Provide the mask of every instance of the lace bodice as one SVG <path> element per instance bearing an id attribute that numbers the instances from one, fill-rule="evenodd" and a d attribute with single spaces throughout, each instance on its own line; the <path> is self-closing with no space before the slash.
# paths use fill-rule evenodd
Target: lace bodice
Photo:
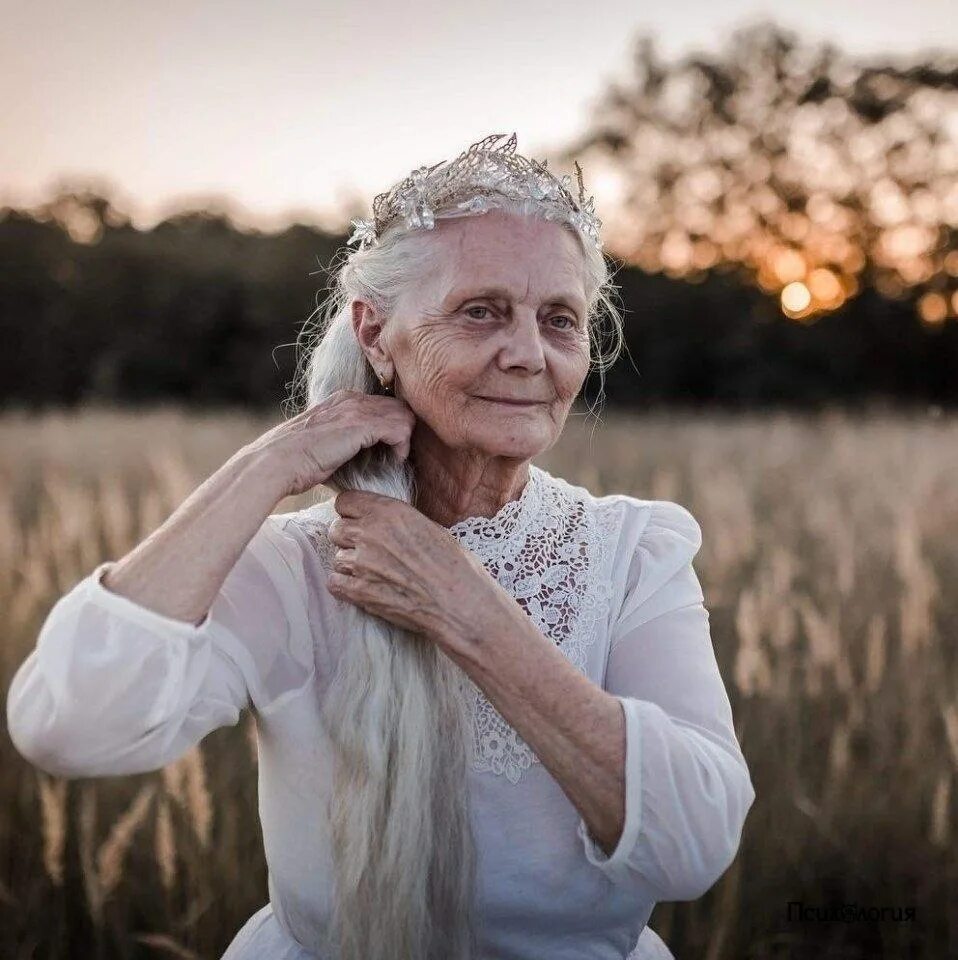
<path id="1" fill-rule="evenodd" d="M 613 589 L 607 570 L 619 515 L 613 503 L 599 503 L 582 488 L 576 487 L 536 466 L 530 464 L 528 480 L 518 499 L 505 504 L 493 517 L 469 517 L 448 528 L 466 548 L 477 556 L 496 581 L 516 599 L 544 635 L 550 637 L 573 666 L 585 673 L 587 650 L 593 645 L 607 618 Z M 465 678 L 474 698 L 473 769 L 503 776 L 514 784 L 540 759 L 470 678 Z M 336 515 L 330 499 L 305 511 L 301 520 L 326 569 L 330 569 L 336 548 L 328 538 L 327 529 Z"/>

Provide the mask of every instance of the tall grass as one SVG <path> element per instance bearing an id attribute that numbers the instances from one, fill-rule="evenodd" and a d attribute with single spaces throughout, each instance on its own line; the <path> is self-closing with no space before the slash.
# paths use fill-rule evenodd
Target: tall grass
<path id="1" fill-rule="evenodd" d="M 958 957 L 955 778 L 958 774 L 958 549 L 958 418 L 886 413 L 855 416 L 834 412 L 820 415 L 658 414 L 571 419 L 561 442 L 537 462 L 590 490 L 677 500 L 690 508 L 703 527 L 703 548 L 694 563 L 704 586 L 714 644 L 758 794 L 736 862 L 708 894 L 694 903 L 659 904 L 651 922 L 680 958 L 805 957 Z M 247 713 L 237 728 L 219 729 L 165 770 L 130 777 L 61 781 L 29 766 L 5 736 L 0 743 L 0 957 L 148 957 L 218 958 L 240 924 L 266 901 L 266 876 L 256 804 L 255 719 Z M 104 410 L 0 417 L 0 602 L 5 612 L 0 674 L 5 691 L 53 602 L 103 559 L 119 557 L 156 527 L 194 487 L 237 449 L 279 419 L 228 413 L 195 416 L 163 408 L 132 413 Z M 801 922 L 788 918 L 790 900 L 821 908 L 842 904 L 916 909 L 914 921 Z M 283 511 L 309 502 L 306 495 L 276 505 Z"/>

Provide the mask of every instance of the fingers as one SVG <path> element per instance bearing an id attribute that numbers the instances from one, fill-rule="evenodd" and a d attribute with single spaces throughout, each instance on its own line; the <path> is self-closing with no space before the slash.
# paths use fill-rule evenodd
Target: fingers
<path id="1" fill-rule="evenodd" d="M 356 555 L 356 550 L 349 548 L 344 548 L 336 551 L 333 557 L 332 564 L 334 570 L 342 574 L 351 575 L 355 569 Z"/>
<path id="2" fill-rule="evenodd" d="M 410 440 L 408 435 L 403 441 L 394 445 L 394 449 L 398 458 L 404 461 L 408 459 L 410 451 Z"/>
<path id="3" fill-rule="evenodd" d="M 342 548 L 353 548 L 356 544 L 355 533 L 343 518 L 339 517 L 331 522 L 328 527 L 328 536 L 331 542 Z"/>
<path id="4" fill-rule="evenodd" d="M 328 525 L 327 532 L 329 540 L 339 548 L 334 552 L 332 560 L 332 569 L 347 576 L 353 573 L 356 554 L 356 542 L 354 525 L 349 521 L 337 517 Z"/>
<path id="5" fill-rule="evenodd" d="M 342 517 L 358 518 L 368 514 L 378 501 L 391 501 L 396 498 L 389 497 L 369 491 L 353 490 L 345 490 L 336 495 L 333 502 L 334 509 Z"/>

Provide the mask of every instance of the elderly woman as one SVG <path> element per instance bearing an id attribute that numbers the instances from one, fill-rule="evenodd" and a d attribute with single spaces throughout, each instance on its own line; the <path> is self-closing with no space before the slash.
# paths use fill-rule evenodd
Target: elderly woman
<path id="1" fill-rule="evenodd" d="M 712 647 L 703 593 L 691 563 L 702 537 L 693 515 L 676 503 L 617 494 L 597 496 L 531 463 L 556 443 L 593 360 L 600 307 L 622 336 L 591 201 L 578 194 L 496 135 L 474 144 L 453 161 L 416 171 L 374 202 L 375 219 L 360 222 L 305 368 L 305 408 L 233 455 L 154 532 L 121 560 L 104 562 L 56 603 L 8 691 L 9 730 L 17 748 L 37 766 L 62 777 L 133 774 L 162 768 L 248 707 L 256 714 L 260 810 L 269 874 L 269 902 L 248 920 L 224 954 L 224 960 L 591 960 L 672 956 L 646 925 L 656 901 L 697 899 L 729 868 L 755 796 Z M 327 485 L 336 496 L 294 512 L 274 513 L 280 500 Z"/>

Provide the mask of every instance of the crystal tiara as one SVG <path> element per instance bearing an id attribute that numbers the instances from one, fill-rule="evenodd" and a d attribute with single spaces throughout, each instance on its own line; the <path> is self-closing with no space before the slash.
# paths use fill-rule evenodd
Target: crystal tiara
<path id="1" fill-rule="evenodd" d="M 399 219 L 409 228 L 433 229 L 437 216 L 441 219 L 484 213 L 498 205 L 501 197 L 520 200 L 522 214 L 537 212 L 546 219 L 571 223 L 601 251 L 602 243 L 599 231 L 602 222 L 594 214 L 594 197 L 585 198 L 581 167 L 576 160 L 574 165 L 578 182 L 578 200 L 570 193 L 571 175 L 558 179 L 546 169 L 548 161 L 539 162 L 515 153 L 516 135 L 514 131 L 504 143 L 496 143 L 507 135 L 493 134 L 473 144 L 453 160 L 418 168 L 388 191 L 376 196 L 372 205 L 373 217 L 351 220 L 354 231 L 347 242 L 362 250 L 378 244 L 385 230 Z M 451 211 L 436 212 L 456 200 L 460 200 Z"/>

